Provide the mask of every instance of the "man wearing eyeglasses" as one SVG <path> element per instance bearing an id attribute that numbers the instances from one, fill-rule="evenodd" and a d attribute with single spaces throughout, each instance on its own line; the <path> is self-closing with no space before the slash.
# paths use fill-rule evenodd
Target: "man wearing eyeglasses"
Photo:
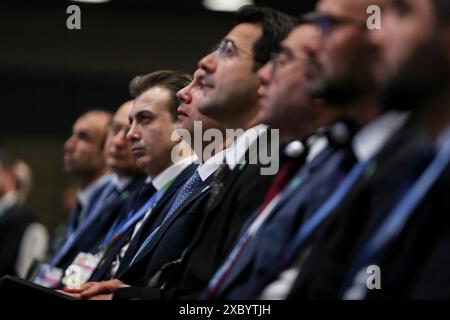
<path id="1" fill-rule="evenodd" d="M 259 80 L 255 71 L 268 60 L 271 50 L 288 32 L 292 26 L 291 18 L 272 9 L 249 6 L 240 9 L 237 15 L 237 24 L 225 37 L 213 51 L 200 60 L 199 67 L 204 74 L 200 82 L 205 94 L 198 107 L 200 112 L 217 121 L 227 129 L 238 129 L 243 132 L 232 143 L 225 153 L 225 162 L 218 170 L 212 183 L 210 197 L 204 209 L 204 216 L 194 237 L 177 266 L 171 265 L 161 271 L 160 281 L 145 289 L 133 288 L 122 288 L 117 291 L 114 298 L 172 299 L 183 297 L 195 298 L 204 287 L 222 260 L 237 236 L 244 221 L 260 204 L 273 179 L 273 175 L 261 175 L 262 162 L 257 158 L 257 164 L 249 164 L 249 146 L 256 144 L 265 131 L 265 127 L 260 125 L 258 92 Z M 260 143 L 258 148 L 267 148 Z"/>
<path id="2" fill-rule="evenodd" d="M 430 161 L 430 156 L 433 152 L 430 139 L 417 125 L 415 110 L 411 106 L 385 105 L 377 99 L 380 82 L 376 75 L 377 62 L 379 58 L 379 48 L 371 42 L 370 32 L 378 32 L 362 27 L 367 16 L 366 10 L 369 5 L 378 5 L 383 8 L 387 1 L 322 0 L 318 3 L 315 15 L 310 15 L 305 18 L 315 24 L 320 33 L 320 45 L 316 52 L 317 59 L 321 67 L 321 74 L 312 91 L 313 96 L 324 99 L 341 109 L 359 128 L 351 141 L 352 149 L 356 157 L 357 161 L 348 173 L 340 186 L 309 221 L 305 221 L 291 247 L 287 249 L 286 259 L 280 264 L 280 268 L 286 270 L 288 265 L 297 270 L 298 274 L 289 298 L 331 299 L 337 298 L 347 270 L 350 266 L 356 246 L 363 242 L 380 220 L 389 213 L 405 192 L 424 170 Z"/>
<path id="3" fill-rule="evenodd" d="M 310 96 L 309 92 L 312 81 L 318 74 L 317 65 L 311 58 L 311 50 L 318 45 L 317 31 L 312 24 L 301 24 L 294 28 L 272 53 L 271 60 L 258 71 L 262 84 L 259 91 L 261 95 L 262 105 L 260 113 L 264 122 L 275 128 L 279 128 L 281 138 L 287 145 L 284 151 L 286 159 L 271 188 L 267 193 L 263 204 L 249 220 L 226 260 L 210 282 L 204 296 L 211 299 L 238 299 L 251 297 L 252 288 L 284 251 L 303 215 L 325 199 L 335 189 L 335 177 L 329 172 L 334 166 L 322 165 L 336 149 L 324 134 L 315 131 L 321 130 L 340 119 L 340 110 Z"/>
<path id="4" fill-rule="evenodd" d="M 335 208 L 343 202 L 344 209 L 337 208 L 346 213 L 359 197 L 364 180 L 355 186 L 355 180 L 361 172 L 360 166 L 364 168 L 366 159 L 377 153 L 404 123 L 405 119 L 403 115 L 391 114 L 383 114 L 383 109 L 375 100 L 375 83 L 371 68 L 375 57 L 365 31 L 361 27 L 361 23 L 355 23 L 359 14 L 359 20 L 363 21 L 366 12 L 364 4 L 344 0 L 334 1 L 320 1 L 315 17 L 326 16 L 334 16 L 333 21 L 344 21 L 353 23 L 335 23 L 333 28 L 323 28 L 323 18 L 311 20 L 310 14 L 304 20 L 313 23 L 320 34 L 318 39 L 307 41 L 312 59 L 319 66 L 319 74 L 312 78 L 312 89 L 313 97 L 322 99 L 340 110 L 359 130 L 354 138 L 350 135 L 350 142 L 334 149 L 331 156 L 318 166 L 316 173 L 311 173 L 308 181 L 300 180 L 303 184 L 297 193 L 288 200 L 284 208 L 272 218 L 264 229 L 247 246 L 259 247 L 252 251 L 248 249 L 232 251 L 230 256 L 209 284 L 204 297 L 219 299 L 234 299 L 263 298 L 280 299 L 287 297 L 298 274 L 302 280 L 305 261 L 308 268 L 305 281 L 313 279 L 326 288 L 327 282 L 323 278 L 335 275 L 326 268 L 333 265 L 327 258 L 341 257 L 338 255 L 323 256 L 327 251 L 328 247 L 315 248 L 317 244 L 335 245 L 335 239 L 341 237 L 353 238 L 355 231 L 334 234 L 326 228 L 330 220 L 339 224 L 339 219 L 333 221 L 332 217 L 341 215 Z M 280 65 L 298 65 L 300 60 L 286 45 L 290 41 L 284 41 L 281 46 L 281 50 L 274 55 L 273 67 L 281 69 Z M 404 142 L 400 140 L 393 143 L 378 160 L 389 163 L 392 150 L 401 147 Z M 393 161 L 402 169 L 394 171 L 401 177 L 409 168 L 397 160 Z M 403 159 L 417 155 L 415 148 L 411 152 L 408 145 Z M 354 66 L 352 59 L 357 56 L 367 64 Z M 291 239 L 277 248 L 274 243 L 286 238 Z M 273 80 L 274 86 L 282 80 L 275 73 Z M 318 259 L 326 261 L 325 265 L 310 264 Z M 393 199 L 385 198 L 387 205 L 398 195 L 387 193 Z M 288 97 L 281 97 L 281 101 L 286 101 L 295 96 L 292 92 Z M 359 213 L 368 211 L 357 206 L 355 212 Z M 346 19 L 337 17 L 345 14 L 354 14 Z M 323 273 L 315 273 L 315 267 L 324 269 Z M 336 191 L 326 196 L 325 190 L 332 191 L 337 186 Z M 284 229 L 277 226 L 276 222 L 284 222 Z M 373 166 L 367 177 L 377 171 Z M 362 201 L 362 205 L 371 204 L 371 201 Z M 394 182 L 393 191 L 399 191 Z M 385 196 L 384 190 L 375 189 Z M 291 214 L 290 221 L 288 213 L 283 217 L 283 211 Z M 233 259 L 234 252 L 240 259 Z M 321 174 L 329 178 L 321 179 Z M 251 251 L 254 259 L 249 258 Z M 310 260 L 310 251 L 314 258 Z M 311 45 L 318 40 L 318 45 Z M 239 242 L 234 248 L 239 249 Z M 284 234 L 276 231 L 284 230 Z M 290 238 L 285 234 L 291 234 Z"/>
<path id="5" fill-rule="evenodd" d="M 449 267 L 450 263 L 448 252 L 450 235 L 449 208 L 448 192 L 449 188 L 450 132 L 449 128 L 450 110 L 449 84 L 450 80 L 450 2 L 445 0 L 390 0 L 383 14 L 383 29 L 371 34 L 371 39 L 380 49 L 381 57 L 377 63 L 377 76 L 382 84 L 381 96 L 384 103 L 414 110 L 421 125 L 433 139 L 430 146 L 438 152 L 436 156 L 423 174 L 420 180 L 416 181 L 393 210 L 380 221 L 363 240 L 353 256 L 353 260 L 341 289 L 342 297 L 348 299 L 448 299 L 450 295 Z M 358 271 L 371 264 L 377 264 L 381 271 L 381 290 L 369 290 L 358 281 Z"/>

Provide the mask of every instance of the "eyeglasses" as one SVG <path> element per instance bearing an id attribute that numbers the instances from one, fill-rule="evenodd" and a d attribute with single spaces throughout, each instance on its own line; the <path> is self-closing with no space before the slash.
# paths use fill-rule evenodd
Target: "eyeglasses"
<path id="1" fill-rule="evenodd" d="M 239 52 L 250 57 L 253 57 L 253 54 L 246 51 L 236 46 L 236 45 L 233 40 L 227 39 L 223 39 L 220 43 L 213 48 L 213 50 L 217 53 L 220 58 L 229 58 L 237 56 L 239 56 Z"/>
<path id="2" fill-rule="evenodd" d="M 115 135 L 119 134 L 122 130 L 124 133 L 125 134 L 127 134 L 130 128 L 130 126 L 128 125 L 120 125 L 116 123 L 111 123 L 109 126 L 110 131 Z"/>
<path id="3" fill-rule="evenodd" d="M 366 30 L 366 22 L 357 19 L 352 17 L 338 16 L 333 15 L 329 14 L 319 14 L 314 12 L 303 15 L 301 18 L 301 21 L 313 24 L 317 26 L 322 36 L 328 35 L 332 32 L 335 27 L 346 25 L 353 25 L 361 30 Z"/>
<path id="4" fill-rule="evenodd" d="M 297 60 L 303 64 L 306 64 L 308 61 L 308 59 L 303 57 L 296 56 L 291 50 L 285 47 L 280 47 L 273 51 L 271 55 L 272 69 L 272 75 L 274 75 L 277 70 L 281 67 L 292 61 Z"/>

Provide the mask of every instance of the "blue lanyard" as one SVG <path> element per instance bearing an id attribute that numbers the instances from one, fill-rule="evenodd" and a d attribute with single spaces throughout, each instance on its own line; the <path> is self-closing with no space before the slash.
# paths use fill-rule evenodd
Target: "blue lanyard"
<path id="1" fill-rule="evenodd" d="M 149 211 L 153 209 L 164 194 L 170 186 L 173 181 L 173 179 L 169 181 L 148 200 L 138 211 L 131 215 L 131 217 L 121 223 L 120 222 L 114 225 L 109 231 L 103 242 L 102 247 L 107 248 L 112 240 L 114 238 L 128 230 L 128 229 L 138 221 Z"/>
<path id="2" fill-rule="evenodd" d="M 408 220 L 418 206 L 423 200 L 450 162 L 450 139 L 448 139 L 442 149 L 413 186 L 403 197 L 367 243 L 355 261 L 350 272 L 345 279 L 342 293 L 351 286 L 356 274 L 367 265 L 375 261 L 377 257 L 390 241 L 396 237 L 402 231 Z"/>
<path id="3" fill-rule="evenodd" d="M 285 256 L 290 260 L 286 261 L 282 263 L 290 262 L 296 255 L 299 249 L 310 237 L 314 232 L 334 211 L 334 210 L 341 202 L 361 175 L 362 175 L 368 166 L 372 161 L 372 159 L 360 162 L 355 165 L 339 187 L 333 193 L 330 197 L 302 226 L 286 251 L 287 253 Z"/>
<path id="4" fill-rule="evenodd" d="M 62 259 L 70 249 L 73 245 L 86 230 L 92 223 L 94 223 L 98 216 L 102 215 L 102 210 L 98 209 L 97 211 L 90 214 L 86 219 L 82 221 L 80 225 L 75 231 L 71 232 L 67 240 L 61 249 L 55 254 L 51 260 L 50 265 L 53 267 L 57 265 Z"/>

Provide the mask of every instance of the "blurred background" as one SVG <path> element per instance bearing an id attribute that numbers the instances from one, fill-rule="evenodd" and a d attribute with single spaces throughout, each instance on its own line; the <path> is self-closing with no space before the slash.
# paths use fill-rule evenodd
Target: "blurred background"
<path id="1" fill-rule="evenodd" d="M 19 0 L 15 1 L 3 1 L 0 5 L 0 107 L 0 146 L 30 164 L 34 175 L 34 184 L 28 204 L 51 231 L 64 216 L 63 193 L 73 182 L 62 172 L 62 146 L 70 134 L 72 123 L 84 110 L 99 107 L 114 111 L 120 104 L 128 99 L 128 83 L 135 75 L 151 72 L 158 69 L 175 69 L 193 73 L 198 60 L 229 31 L 234 22 L 233 12 L 226 12 L 224 8 L 214 11 L 214 1 L 190 1 L 172 0 L 156 1 L 134 0 L 113 0 L 103 3 L 87 3 L 67 1 L 43 1 Z M 272 7 L 296 16 L 313 9 L 315 0 L 290 1 L 281 0 L 248 0 L 243 2 Z M 66 29 L 67 7 L 74 4 L 81 8 L 81 30 L 70 30 Z M 237 6 L 242 5 L 236 0 L 224 0 L 225 4 Z"/>

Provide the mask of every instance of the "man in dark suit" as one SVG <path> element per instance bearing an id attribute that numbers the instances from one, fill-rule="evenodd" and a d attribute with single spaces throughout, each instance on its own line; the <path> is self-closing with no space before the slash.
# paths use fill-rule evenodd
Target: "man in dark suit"
<path id="1" fill-rule="evenodd" d="M 274 128 L 280 128 L 280 138 L 285 142 L 294 141 L 286 147 L 288 154 L 292 144 L 298 144 L 302 148 L 296 158 L 287 160 L 277 176 L 273 185 L 268 191 L 263 204 L 249 220 L 222 268 L 218 271 L 209 287 L 207 297 L 216 298 L 232 288 L 242 294 L 250 282 L 263 273 L 258 260 L 277 261 L 279 255 L 283 254 L 286 245 L 306 212 L 314 210 L 318 203 L 329 195 L 333 189 L 333 168 L 322 164 L 335 148 L 327 138 L 319 133 L 308 138 L 306 137 L 321 128 L 326 127 L 338 120 L 340 114 L 339 110 L 309 96 L 308 91 L 310 89 L 311 79 L 316 72 L 314 64 L 308 59 L 310 47 L 318 45 L 316 29 L 311 25 L 304 24 L 294 28 L 282 42 L 272 56 L 272 60 L 265 64 L 258 72 L 263 84 L 262 89 L 267 103 L 262 110 L 263 120 Z M 314 176 L 317 167 L 323 178 L 309 183 L 309 178 Z M 314 139 L 318 140 L 309 147 L 308 142 Z M 329 144 L 327 150 L 323 151 L 325 144 Z M 287 183 L 293 178 L 292 184 Z M 235 251 L 240 253 L 235 257 Z"/>
<path id="2" fill-rule="evenodd" d="M 375 45 L 379 46 L 383 58 L 377 68 L 380 80 L 383 84 L 381 94 L 386 105 L 395 105 L 405 108 L 413 108 L 420 120 L 420 124 L 433 140 L 432 147 L 437 149 L 437 155 L 418 180 L 411 182 L 397 205 L 386 215 L 380 218 L 378 222 L 365 230 L 356 248 L 345 280 L 342 286 L 342 297 L 348 299 L 446 299 L 450 297 L 448 269 L 449 265 L 447 250 L 449 243 L 449 226 L 448 213 L 450 203 L 446 195 L 449 185 L 449 128 L 450 120 L 448 88 L 450 83 L 449 28 L 450 7 L 448 1 L 433 0 L 427 1 L 408 0 L 401 2 L 393 2 L 386 8 L 383 31 L 371 38 Z M 381 288 L 370 290 L 357 279 L 360 270 L 364 271 L 370 265 L 377 265 L 381 272 Z M 362 280 L 367 279 L 368 274 L 363 272 Z M 405 6 L 409 10 L 404 14 Z"/>
<path id="3" fill-rule="evenodd" d="M 76 257 L 80 252 L 96 254 L 108 231 L 117 217 L 126 209 L 128 199 L 132 193 L 140 187 L 143 182 L 143 176 L 137 167 L 131 153 L 130 145 L 126 139 L 126 132 L 128 125 L 128 116 L 133 103 L 132 101 L 128 101 L 119 107 L 108 125 L 109 129 L 106 138 L 103 151 L 103 155 L 107 166 L 112 169 L 112 175 L 111 179 L 99 195 L 97 199 L 93 199 L 96 203 L 92 209 L 99 213 L 91 212 L 90 215 L 96 215 L 89 225 L 81 232 L 78 232 L 70 247 L 60 259 L 56 266 L 65 269 Z"/>
<path id="4" fill-rule="evenodd" d="M 191 83 L 176 94 L 181 104 L 176 104 L 174 110 L 178 115 L 176 124 L 178 133 L 183 139 L 182 143 L 194 147 L 198 141 L 201 148 L 194 148 L 202 162 L 197 169 L 188 168 L 190 173 L 187 177 L 183 171 L 174 181 L 161 199 L 152 210 L 151 214 L 143 223 L 141 228 L 130 243 L 117 271 L 114 275 L 115 279 L 98 283 L 89 283 L 77 291 L 73 290 L 69 292 L 76 292 L 84 298 L 101 298 L 101 294 L 113 292 L 124 283 L 143 286 L 147 284 L 151 276 L 166 263 L 177 258 L 186 247 L 202 216 L 202 208 L 208 198 L 210 181 L 214 172 L 222 162 L 223 154 L 215 150 L 222 150 L 224 141 L 225 129 L 215 121 L 199 113 L 197 106 L 205 94 L 202 85 L 204 74 L 203 70 L 197 70 Z M 209 143 L 202 140 L 203 130 L 214 129 L 223 136 L 214 150 L 206 149 Z M 139 121 L 139 103 L 141 95 L 146 95 L 144 92 L 138 96 L 136 105 L 131 114 L 132 122 Z M 134 141 L 140 131 L 139 127 L 132 126 L 129 133 L 129 140 Z M 167 156 L 178 154 L 172 150 Z M 197 126 L 200 122 L 202 126 L 201 130 Z M 152 91 L 150 87 L 146 92 Z"/>
<path id="5" fill-rule="evenodd" d="M 355 119 L 361 116 L 368 116 L 373 118 L 356 133 L 353 143 L 358 162 L 344 181 L 342 185 L 316 213 L 317 220 L 306 221 L 304 227 L 299 232 L 292 246 L 288 247 L 285 261 L 281 262 L 278 270 L 295 271 L 298 276 L 295 284 L 291 279 L 291 298 L 337 298 L 355 249 L 368 229 L 372 230 L 394 207 L 411 183 L 417 179 L 429 163 L 434 153 L 430 136 L 419 127 L 417 120 L 417 114 L 412 106 L 392 105 L 377 112 L 374 117 L 373 111 L 365 105 L 359 104 L 359 112 L 350 114 Z M 367 50 L 361 58 L 368 57 L 369 66 L 373 66 L 375 61 L 373 53 L 379 52 L 373 46 L 368 35 L 361 30 L 357 19 L 346 28 L 335 25 L 328 28 L 321 21 L 342 19 L 342 12 L 352 12 L 364 18 L 366 7 L 372 3 L 362 1 L 357 3 L 344 0 L 335 2 L 324 0 L 318 3 L 316 17 L 312 19 L 322 32 L 324 44 L 317 54 L 322 63 L 332 62 L 328 70 L 342 71 L 352 69 L 351 54 L 344 57 L 340 55 L 340 49 L 350 46 L 343 39 L 349 40 L 360 33 L 360 38 L 351 45 Z M 369 104 L 377 104 L 375 94 L 378 88 L 377 77 L 370 68 L 366 74 L 365 88 Z M 328 100 L 336 98 L 336 90 L 346 83 L 342 77 L 340 82 L 329 85 L 327 90 L 319 91 Z M 308 229 L 312 224 L 319 222 L 312 234 Z M 365 20 L 359 20 L 363 27 Z M 338 37 L 342 37 L 340 42 L 336 42 Z M 353 87 L 354 92 L 359 87 Z M 267 287 L 266 292 L 271 288 Z"/>
<path id="6" fill-rule="evenodd" d="M 18 275 L 23 277 L 29 264 L 23 261 L 31 261 L 33 258 L 40 259 L 44 258 L 45 252 L 47 245 L 48 235 L 44 226 L 38 222 L 31 212 L 24 205 L 20 203 L 19 196 L 16 191 L 17 179 L 14 169 L 17 162 L 5 151 L 0 149 L 0 277 L 4 275 Z"/>
<path id="7" fill-rule="evenodd" d="M 324 0 L 318 3 L 317 14 L 306 16 L 305 20 L 316 23 L 321 34 L 319 46 L 312 46 L 311 56 L 320 67 L 320 75 L 313 80 L 311 93 L 314 97 L 323 99 L 343 112 L 358 128 L 356 135 L 346 144 L 340 148 L 326 161 L 322 165 L 310 179 L 311 187 L 315 183 L 315 187 L 310 190 L 311 196 L 294 197 L 293 202 L 300 202 L 290 209 L 293 217 L 297 217 L 297 228 L 283 248 L 277 250 L 283 254 L 278 256 L 277 263 L 271 263 L 272 259 L 266 259 L 264 254 L 258 255 L 259 267 L 254 267 L 247 273 L 242 273 L 247 279 L 240 285 L 233 285 L 228 282 L 228 289 L 218 285 L 222 279 L 217 277 L 210 283 L 206 297 L 239 299 L 246 298 L 286 298 L 292 288 L 293 280 L 298 274 L 303 275 L 303 262 L 309 255 L 311 246 L 319 258 L 324 252 L 315 248 L 314 244 L 328 241 L 329 237 L 320 237 L 321 227 L 334 217 L 339 221 L 341 215 L 332 211 L 354 187 L 355 179 L 369 177 L 377 168 L 377 161 L 368 166 L 366 162 L 379 153 L 381 149 L 386 148 L 390 137 L 395 136 L 404 125 L 407 118 L 406 114 L 395 112 L 385 112 L 380 104 L 376 102 L 376 87 L 371 68 L 375 55 L 362 28 L 365 24 L 367 2 L 353 2 L 345 0 L 337 2 Z M 334 184 L 336 190 L 329 196 L 320 197 L 316 196 Z M 405 155 L 404 160 L 410 155 L 420 155 L 424 148 L 416 147 L 413 152 Z M 340 16 L 347 11 L 353 18 L 345 19 Z M 298 209 L 306 206 L 312 208 L 310 212 Z M 413 141 L 416 137 L 410 133 L 407 141 Z M 360 65 L 354 63 L 355 57 L 363 61 Z M 346 21 L 342 24 L 335 24 L 334 21 Z M 322 172 L 329 172 L 328 176 L 322 176 Z M 316 277 L 320 280 L 322 275 L 317 273 Z M 311 266 L 311 273 L 316 270 Z M 422 139 L 417 144 L 421 145 Z"/>
<path id="8" fill-rule="evenodd" d="M 194 297 L 202 290 L 221 263 L 237 236 L 244 222 L 261 203 L 265 194 L 273 179 L 273 175 L 261 175 L 261 169 L 265 169 L 261 159 L 251 154 L 252 145 L 260 148 L 261 153 L 265 152 L 270 142 L 261 138 L 265 134 L 265 128 L 257 125 L 261 122 L 259 114 L 260 105 L 257 93 L 259 80 L 254 71 L 267 61 L 274 46 L 285 36 L 292 26 L 291 18 L 281 13 L 271 9 L 248 6 L 241 9 L 238 13 L 238 23 L 219 44 L 218 49 L 200 60 L 199 67 L 205 74 L 202 82 L 206 95 L 199 106 L 200 112 L 216 120 L 228 129 L 241 129 L 245 132 L 238 137 L 226 151 L 226 163 L 218 170 L 212 185 L 211 195 L 204 209 L 204 216 L 192 241 L 180 260 L 166 266 L 156 279 L 152 279 L 149 288 L 122 288 L 114 295 L 120 298 L 171 299 L 183 296 Z"/>
<path id="9" fill-rule="evenodd" d="M 67 231 L 63 241 L 57 241 L 62 244 L 52 255 L 49 262 L 50 266 L 55 267 L 64 271 L 74 258 L 73 253 L 67 255 L 82 232 L 84 228 L 91 224 L 88 220 L 94 220 L 98 215 L 98 208 L 104 204 L 99 199 L 100 195 L 109 188 L 112 177 L 110 173 L 110 169 L 106 164 L 103 152 L 108 131 L 108 126 L 111 120 L 111 113 L 101 110 L 96 109 L 85 112 L 75 122 L 72 128 L 72 134 L 67 140 L 64 145 L 64 171 L 72 175 L 76 180 L 79 188 L 76 203 L 68 218 Z M 97 239 L 97 235 L 88 235 Z"/>

